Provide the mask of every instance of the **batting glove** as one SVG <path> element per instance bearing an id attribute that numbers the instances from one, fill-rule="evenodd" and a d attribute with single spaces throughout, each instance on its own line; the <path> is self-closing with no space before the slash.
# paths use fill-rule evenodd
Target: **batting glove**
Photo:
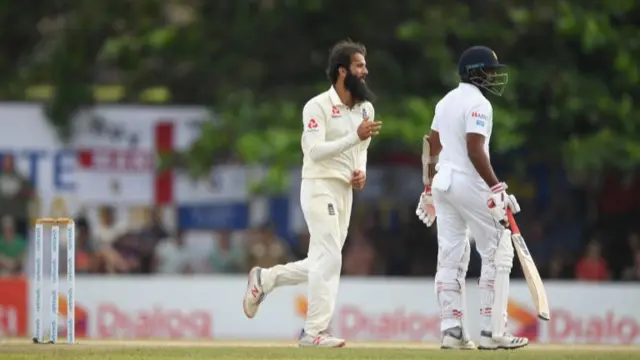
<path id="1" fill-rule="evenodd" d="M 432 225 L 436 218 L 435 209 L 433 205 L 433 199 L 431 191 L 431 186 L 426 186 L 424 191 L 420 197 L 419 203 L 416 210 L 416 214 L 420 220 L 428 227 Z"/>
<path id="2" fill-rule="evenodd" d="M 517 214 L 521 209 L 514 195 L 507 194 L 506 189 L 509 187 L 503 182 L 495 185 L 490 189 L 492 193 L 488 200 L 488 207 L 491 214 L 494 219 L 500 222 L 507 222 L 507 208 L 514 214 Z"/>

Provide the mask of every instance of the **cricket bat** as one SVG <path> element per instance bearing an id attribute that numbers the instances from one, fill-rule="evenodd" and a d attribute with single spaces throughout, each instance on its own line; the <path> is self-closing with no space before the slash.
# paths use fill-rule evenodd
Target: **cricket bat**
<path id="1" fill-rule="evenodd" d="M 509 210 L 507 213 L 509 226 L 512 233 L 512 241 L 521 264 L 523 272 L 533 300 L 535 304 L 538 318 L 546 321 L 550 320 L 550 311 L 546 292 L 538 270 L 523 238 L 513 215 Z"/>

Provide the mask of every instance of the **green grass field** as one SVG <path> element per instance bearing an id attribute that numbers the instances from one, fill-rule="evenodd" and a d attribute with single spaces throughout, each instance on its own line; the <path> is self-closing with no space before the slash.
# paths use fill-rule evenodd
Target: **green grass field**
<path id="1" fill-rule="evenodd" d="M 204 359 L 213 360 L 256 360 L 260 359 L 299 360 L 305 359 L 324 360 L 334 359 L 355 360 L 375 359 L 386 360 L 401 359 L 405 360 L 418 359 L 424 360 L 465 359 L 490 359 L 494 360 L 507 359 L 527 360 L 600 359 L 625 360 L 640 359 L 640 347 L 576 345 L 578 346 L 542 345 L 532 345 L 523 349 L 512 351 L 445 351 L 437 349 L 436 344 L 364 343 L 348 343 L 346 348 L 338 349 L 301 349 L 296 347 L 295 342 L 240 342 L 218 341 L 202 342 L 180 341 L 82 341 L 75 345 L 36 345 L 21 339 L 0 341 L 0 360 L 11 360 L 61 359 L 70 360 L 168 360 Z"/>

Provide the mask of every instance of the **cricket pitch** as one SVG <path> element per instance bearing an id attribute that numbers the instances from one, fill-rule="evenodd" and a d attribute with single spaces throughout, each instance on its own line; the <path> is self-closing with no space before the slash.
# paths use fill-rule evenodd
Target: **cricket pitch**
<path id="1" fill-rule="evenodd" d="M 542 357 L 546 360 L 575 359 L 640 359 L 640 346 L 600 345 L 547 345 L 533 344 L 525 348 L 513 351 L 441 351 L 435 343 L 364 342 L 348 342 L 345 349 L 299 349 L 295 341 L 221 341 L 156 340 L 144 341 L 120 340 L 79 340 L 76 345 L 59 344 L 55 345 L 43 344 L 33 344 L 27 339 L 0 339 L 0 358 L 4 360 L 60 359 L 117 360 L 212 359 L 243 360 L 272 359 L 315 359 L 319 360 L 332 359 L 358 360 L 363 359 L 422 359 L 493 359 L 538 360 Z"/>

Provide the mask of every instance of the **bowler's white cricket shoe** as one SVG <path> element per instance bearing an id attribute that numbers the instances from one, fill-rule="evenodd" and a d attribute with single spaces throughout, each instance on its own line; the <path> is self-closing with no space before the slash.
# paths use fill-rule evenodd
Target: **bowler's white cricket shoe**
<path id="1" fill-rule="evenodd" d="M 258 310 L 260 304 L 264 299 L 266 295 L 263 290 L 261 280 L 261 273 L 262 269 L 258 267 L 253 267 L 250 271 L 248 277 L 247 288 L 243 300 L 243 306 L 244 314 L 249 318 L 254 318 Z"/>
<path id="2" fill-rule="evenodd" d="M 442 336 L 441 349 L 448 349 L 471 350 L 475 350 L 476 346 L 474 342 L 468 339 L 463 339 L 462 328 L 458 326 L 446 330 L 442 332 Z"/>
<path id="3" fill-rule="evenodd" d="M 345 346 L 346 344 L 345 340 L 334 337 L 327 332 L 322 332 L 315 336 L 310 335 L 303 332 L 299 340 L 299 347 L 312 347 L 335 348 L 340 348 Z"/>
<path id="4" fill-rule="evenodd" d="M 517 337 L 510 334 L 506 333 L 501 336 L 492 336 L 492 333 L 489 331 L 481 331 L 480 343 L 478 347 L 479 350 L 489 350 L 506 349 L 511 350 L 521 348 L 527 346 L 529 343 L 529 339 L 525 337 Z"/>

